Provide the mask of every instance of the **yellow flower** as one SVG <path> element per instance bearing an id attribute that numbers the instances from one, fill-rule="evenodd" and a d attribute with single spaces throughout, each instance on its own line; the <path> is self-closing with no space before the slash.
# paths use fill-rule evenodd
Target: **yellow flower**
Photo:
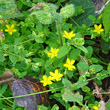
<path id="1" fill-rule="evenodd" d="M 9 32 L 10 35 L 12 35 L 14 31 L 15 32 L 18 30 L 14 29 L 14 24 L 10 25 L 12 26 L 6 25 L 7 29 L 5 29 L 5 32 Z"/>
<path id="2" fill-rule="evenodd" d="M 57 57 L 57 52 L 58 54 L 59 49 L 55 49 L 51 48 L 51 52 L 46 53 L 52 58 L 55 57 Z"/>
<path id="3" fill-rule="evenodd" d="M 97 18 L 101 19 L 103 17 L 101 15 Z"/>
<path id="4" fill-rule="evenodd" d="M 79 10 L 82 12 L 85 10 L 81 9 Z"/>
<path id="5" fill-rule="evenodd" d="M 51 78 L 52 80 L 56 80 L 57 81 L 61 80 L 61 78 L 63 75 L 64 74 L 60 74 L 58 71 L 58 69 L 56 69 L 55 72 L 56 73 L 50 72 Z"/>
<path id="6" fill-rule="evenodd" d="M 103 26 L 102 25 L 101 23 L 99 26 L 95 24 L 94 27 L 94 29 L 95 27 L 94 32 L 97 32 L 99 34 L 105 30 L 100 28 Z"/>
<path id="7" fill-rule="evenodd" d="M 76 35 L 74 34 L 72 30 L 69 34 L 67 31 L 64 31 L 64 33 L 63 37 L 68 38 L 66 39 L 70 39 Z"/>
<path id="8" fill-rule="evenodd" d="M 19 49 L 23 49 L 25 48 L 21 45 L 20 44 Z"/>
<path id="9" fill-rule="evenodd" d="M 47 77 L 46 75 L 43 75 L 43 80 L 39 81 L 44 84 L 42 85 L 45 86 L 51 84 L 52 84 L 51 77 L 52 76 Z"/>
<path id="10" fill-rule="evenodd" d="M 95 69 L 92 69 L 89 71 L 94 72 L 95 72 Z"/>
<path id="11" fill-rule="evenodd" d="M 18 69 L 14 68 L 12 68 L 12 72 L 15 72 L 13 73 L 18 72 Z"/>
<path id="12" fill-rule="evenodd" d="M 43 37 L 45 35 L 42 33 L 40 33 L 40 36 Z"/>
<path id="13" fill-rule="evenodd" d="M 19 55 L 17 59 L 20 61 L 22 60 L 20 56 Z"/>
<path id="14" fill-rule="evenodd" d="M 68 70 L 69 70 L 75 69 L 75 66 L 73 65 L 75 62 L 75 60 L 71 60 L 71 62 L 69 58 L 68 57 L 65 65 L 64 63 L 64 67 L 68 68 Z"/>
<path id="15" fill-rule="evenodd" d="M 31 62 L 33 61 L 30 59 L 28 59 L 29 64 Z"/>
<path id="16" fill-rule="evenodd" d="M 6 52 L 4 55 L 3 53 L 3 56 L 7 56 Z"/>
<path id="17" fill-rule="evenodd" d="M 99 108 L 101 105 L 102 104 L 98 104 L 98 106 L 93 106 L 92 108 L 95 110 L 99 110 Z"/>

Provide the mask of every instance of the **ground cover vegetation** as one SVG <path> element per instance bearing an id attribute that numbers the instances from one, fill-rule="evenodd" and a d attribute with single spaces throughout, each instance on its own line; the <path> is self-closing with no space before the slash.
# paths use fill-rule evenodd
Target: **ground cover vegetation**
<path id="1" fill-rule="evenodd" d="M 105 0 L 40 0 L 0 0 L 0 110 L 110 110 L 110 56 L 110 2 L 106 5 L 104 10 L 100 14 L 94 13 L 102 8 L 107 1 Z"/>

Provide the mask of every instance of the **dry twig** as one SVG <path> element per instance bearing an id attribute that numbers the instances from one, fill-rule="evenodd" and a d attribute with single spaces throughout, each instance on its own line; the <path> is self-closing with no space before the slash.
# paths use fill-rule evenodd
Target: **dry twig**
<path id="1" fill-rule="evenodd" d="M 96 14 L 101 14 L 102 12 L 108 4 L 109 4 L 110 0 L 108 0 L 99 11 L 95 11 Z"/>

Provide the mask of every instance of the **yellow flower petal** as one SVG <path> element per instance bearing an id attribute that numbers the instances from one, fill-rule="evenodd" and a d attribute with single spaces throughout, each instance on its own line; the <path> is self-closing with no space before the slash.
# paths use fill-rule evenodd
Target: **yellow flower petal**
<path id="1" fill-rule="evenodd" d="M 43 75 L 43 79 L 46 80 L 47 78 L 47 76 L 45 75 Z"/>
<path id="2" fill-rule="evenodd" d="M 10 31 L 9 34 L 12 35 L 12 31 Z"/>
<path id="3" fill-rule="evenodd" d="M 61 75 L 58 71 L 58 69 L 56 69 L 55 72 L 56 73 L 50 72 L 51 78 L 53 80 L 60 81 L 62 76 L 64 75 L 62 73 Z"/>
<path id="4" fill-rule="evenodd" d="M 75 68 L 75 66 L 73 65 L 75 62 L 75 60 L 70 60 L 68 57 L 65 65 L 64 63 L 64 67 L 68 68 L 68 70 L 76 69 Z"/>
<path id="5" fill-rule="evenodd" d="M 11 28 L 14 28 L 14 24 L 13 25 L 12 23 Z"/>
<path id="6" fill-rule="evenodd" d="M 15 32 L 18 30 L 14 29 L 11 31 Z"/>
<path id="7" fill-rule="evenodd" d="M 70 34 L 73 34 L 73 31 L 71 31 Z"/>
<path id="8" fill-rule="evenodd" d="M 52 72 L 49 73 L 51 74 L 49 75 L 54 76 L 54 73 Z"/>
<path id="9" fill-rule="evenodd" d="M 14 24 L 10 25 L 12 26 L 6 25 L 7 29 L 5 29 L 5 32 L 7 32 L 11 35 L 14 34 L 12 33 L 17 31 L 18 30 L 14 29 Z"/>
<path id="10" fill-rule="evenodd" d="M 100 32 L 103 32 L 104 30 L 105 29 L 100 29 Z"/>
<path id="11" fill-rule="evenodd" d="M 56 68 L 55 73 L 58 74 L 58 69 L 57 70 Z"/>
<path id="12" fill-rule="evenodd" d="M 65 35 L 68 35 L 67 31 L 64 31 Z"/>
<path id="13" fill-rule="evenodd" d="M 64 37 L 68 39 L 70 39 L 75 36 L 74 32 L 72 31 L 68 33 L 69 32 L 65 31 L 64 32 L 63 38 Z"/>
<path id="14" fill-rule="evenodd" d="M 10 28 L 9 25 L 7 25 L 5 26 L 9 29 Z"/>
<path id="15" fill-rule="evenodd" d="M 43 75 L 43 80 L 39 81 L 44 84 L 42 85 L 45 86 L 49 84 L 52 84 L 51 77 L 52 76 L 47 77 L 46 75 Z"/>
<path id="16" fill-rule="evenodd" d="M 46 54 L 52 58 L 57 57 L 57 52 L 58 54 L 59 49 L 54 49 L 52 47 L 50 51 L 52 52 L 49 52 Z"/>
<path id="17" fill-rule="evenodd" d="M 101 23 L 99 26 L 95 24 L 94 27 L 95 28 L 94 31 L 95 32 L 99 34 L 105 30 L 100 28 L 103 26 L 102 25 Z"/>
<path id="18" fill-rule="evenodd" d="M 70 59 L 68 57 L 67 59 L 67 63 L 69 64 L 70 63 Z"/>
<path id="19" fill-rule="evenodd" d="M 75 60 L 71 60 L 71 63 L 74 64 L 75 62 Z"/>
<path id="20" fill-rule="evenodd" d="M 102 104 L 98 104 L 98 107 L 102 106 L 100 105 Z"/>
<path id="21" fill-rule="evenodd" d="M 68 67 L 68 64 L 64 64 L 65 67 Z"/>
<path id="22" fill-rule="evenodd" d="M 99 30 L 102 26 L 102 25 L 101 23 L 99 26 Z"/>
<path id="23" fill-rule="evenodd" d="M 9 30 L 7 29 L 5 29 L 5 32 L 9 32 Z"/>

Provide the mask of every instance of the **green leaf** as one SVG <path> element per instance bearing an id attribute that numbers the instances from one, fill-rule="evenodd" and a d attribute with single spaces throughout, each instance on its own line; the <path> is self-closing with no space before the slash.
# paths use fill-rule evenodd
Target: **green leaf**
<path id="1" fill-rule="evenodd" d="M 77 65 L 78 69 L 81 71 L 86 72 L 88 69 L 88 64 L 84 62 L 79 62 Z"/>
<path id="2" fill-rule="evenodd" d="M 23 16 L 17 9 L 17 7 L 14 0 L 0 0 L 0 14 L 4 20 L 5 19 L 6 19 L 18 17 L 22 17 Z"/>
<path id="3" fill-rule="evenodd" d="M 72 84 L 68 79 L 64 79 L 63 77 L 62 84 L 63 82 L 64 86 L 72 86 Z"/>
<path id="4" fill-rule="evenodd" d="M 21 38 L 15 38 L 15 43 L 14 41 L 15 45 L 22 43 L 21 42 Z"/>
<path id="5" fill-rule="evenodd" d="M 82 105 L 84 106 L 80 109 L 83 110 L 89 110 L 88 106 L 86 105 Z"/>
<path id="6" fill-rule="evenodd" d="M 77 16 L 85 12 L 83 8 L 81 7 L 83 6 L 76 6 L 75 8 L 75 12 L 73 16 Z"/>
<path id="7" fill-rule="evenodd" d="M 73 93 L 69 88 L 65 88 L 65 91 L 63 95 L 62 96 L 63 100 L 66 102 L 76 102 L 80 104 L 80 102 L 81 104 L 83 100 L 83 96 L 81 95 L 77 92 L 78 93 Z"/>
<path id="8" fill-rule="evenodd" d="M 110 73 L 110 63 L 108 63 L 108 65 L 107 69 Z"/>
<path id="9" fill-rule="evenodd" d="M 17 57 L 13 55 L 9 55 L 9 57 L 10 61 L 14 64 L 16 64 L 17 60 Z"/>
<path id="10" fill-rule="evenodd" d="M 61 81 L 58 82 L 54 83 L 53 82 L 50 86 L 49 84 L 49 89 L 53 92 L 60 91 L 62 86 L 64 85 L 61 83 Z"/>
<path id="11" fill-rule="evenodd" d="M 59 110 L 59 107 L 56 103 L 52 108 L 51 110 Z"/>
<path id="12" fill-rule="evenodd" d="M 70 5 L 71 3 L 75 5 L 75 7 L 78 6 L 82 6 L 82 9 L 86 12 L 84 13 L 79 16 L 73 17 L 73 18 L 77 24 L 82 25 L 83 24 L 90 25 L 91 24 L 91 20 L 87 17 L 90 15 L 96 15 L 94 14 L 95 8 L 95 7 L 92 1 L 93 0 L 71 0 L 69 1 Z M 72 21 L 72 23 L 73 23 L 73 22 Z"/>
<path id="13" fill-rule="evenodd" d="M 19 49 L 18 46 L 15 45 L 14 48 L 14 53 L 18 54 L 19 53 Z"/>
<path id="14" fill-rule="evenodd" d="M 88 53 L 88 50 L 83 46 L 76 46 L 75 44 L 75 47 L 79 48 L 81 50 L 85 53 Z"/>
<path id="15" fill-rule="evenodd" d="M 49 67 L 53 62 L 53 61 L 54 60 L 50 59 L 46 61 L 45 64 L 45 68 Z"/>
<path id="16" fill-rule="evenodd" d="M 94 74 L 95 73 L 96 73 L 102 70 L 103 68 L 103 66 L 99 65 L 92 65 L 89 67 L 89 71 Z"/>
<path id="17" fill-rule="evenodd" d="M 110 74 L 108 71 L 104 70 L 99 73 L 97 73 L 96 77 L 99 81 L 100 80 L 104 79 L 109 76 L 107 75 Z"/>
<path id="18" fill-rule="evenodd" d="M 81 50 L 77 49 L 76 49 L 72 47 L 70 52 L 69 53 L 69 58 L 75 60 L 79 59 L 78 58 L 78 56 L 81 52 Z"/>
<path id="19" fill-rule="evenodd" d="M 87 40 L 86 39 L 85 44 L 90 45 L 94 45 L 95 43 L 95 42 L 91 40 Z"/>
<path id="20" fill-rule="evenodd" d="M 107 110 L 110 110 L 110 101 L 107 105 Z"/>
<path id="21" fill-rule="evenodd" d="M 4 84 L 2 88 L 0 88 L 0 94 L 3 94 L 6 90 L 8 86 L 8 84 L 5 84 L 5 86 Z"/>
<path id="22" fill-rule="evenodd" d="M 89 60 L 93 63 L 98 63 L 99 61 L 97 58 L 93 57 L 92 56 Z"/>
<path id="23" fill-rule="evenodd" d="M 38 23 L 36 27 L 36 29 L 38 32 L 42 32 L 43 30 L 43 25 L 40 23 Z"/>
<path id="24" fill-rule="evenodd" d="M 69 110 L 80 110 L 80 108 L 78 108 L 78 107 L 74 105 L 75 106 L 70 107 Z"/>
<path id="25" fill-rule="evenodd" d="M 58 39 L 56 36 L 52 37 L 54 35 L 50 33 L 50 37 L 51 36 L 45 43 L 47 44 L 51 47 L 58 48 L 59 46 L 59 44 L 57 40 L 55 39 Z"/>
<path id="26" fill-rule="evenodd" d="M 65 44 L 64 46 L 62 46 L 59 50 L 57 57 L 58 58 L 62 58 L 63 57 L 69 52 L 70 48 L 68 45 L 68 48 Z"/>
<path id="27" fill-rule="evenodd" d="M 108 25 L 110 22 L 110 3 L 105 7 L 104 12 L 102 17 L 103 17 L 102 21 L 103 19 L 103 22 L 105 33 L 106 36 L 109 37 L 110 34 L 110 25 Z M 107 36 L 108 32 L 109 34 L 108 36 Z M 108 39 L 109 39 L 110 38 L 108 38 Z"/>
<path id="28" fill-rule="evenodd" d="M 59 0 L 59 2 L 64 2 L 66 0 Z"/>
<path id="29" fill-rule="evenodd" d="M 82 91 L 87 92 L 85 93 L 90 92 L 90 88 L 87 86 L 83 86 L 82 89 Z"/>
<path id="30" fill-rule="evenodd" d="M 93 52 L 93 48 L 90 46 L 87 47 L 88 53 L 85 53 L 85 55 L 88 59 L 89 58 L 92 56 Z"/>
<path id="31" fill-rule="evenodd" d="M 96 82 L 98 85 L 102 85 L 102 81 L 100 80 L 96 80 Z"/>
<path id="32" fill-rule="evenodd" d="M 108 53 L 110 49 L 110 41 L 106 42 L 105 40 L 101 39 L 101 47 L 102 51 L 104 54 L 108 54 Z"/>
<path id="33" fill-rule="evenodd" d="M 17 3 L 17 5 L 18 9 L 22 9 L 23 5 L 24 4 L 20 1 L 15 2 Z"/>
<path id="34" fill-rule="evenodd" d="M 44 42 L 42 38 L 38 37 L 34 39 L 36 40 L 35 41 L 38 43 L 43 43 Z"/>
<path id="35" fill-rule="evenodd" d="M 0 52 L 0 61 L 3 62 L 5 61 L 5 57 L 4 57 L 2 52 Z"/>
<path id="36" fill-rule="evenodd" d="M 38 105 L 38 110 L 48 110 L 48 108 L 46 106 L 42 105 Z"/>
<path id="37" fill-rule="evenodd" d="M 70 79 L 73 77 L 74 72 L 72 71 L 67 70 L 67 74 Z"/>
<path id="38" fill-rule="evenodd" d="M 43 43 L 45 39 L 45 37 L 41 37 L 40 35 L 37 35 L 33 30 L 32 35 L 37 43 Z"/>
<path id="39" fill-rule="evenodd" d="M 54 99 L 58 101 L 60 104 L 61 102 L 61 105 L 65 106 L 66 109 L 69 110 L 67 109 L 71 106 L 63 100 L 62 99 L 62 98 L 57 97 L 53 95 L 49 95 L 51 96 L 48 98 L 53 99 Z"/>
<path id="40" fill-rule="evenodd" d="M 26 70 L 25 72 L 21 72 L 19 78 L 22 78 L 27 75 L 27 74 Z"/>
<path id="41" fill-rule="evenodd" d="M 73 83 L 73 89 L 76 90 L 88 84 L 88 82 L 86 81 L 81 80 L 77 81 L 74 85 Z"/>
<path id="42" fill-rule="evenodd" d="M 57 97 L 61 97 L 61 93 L 54 93 L 54 96 Z"/>

